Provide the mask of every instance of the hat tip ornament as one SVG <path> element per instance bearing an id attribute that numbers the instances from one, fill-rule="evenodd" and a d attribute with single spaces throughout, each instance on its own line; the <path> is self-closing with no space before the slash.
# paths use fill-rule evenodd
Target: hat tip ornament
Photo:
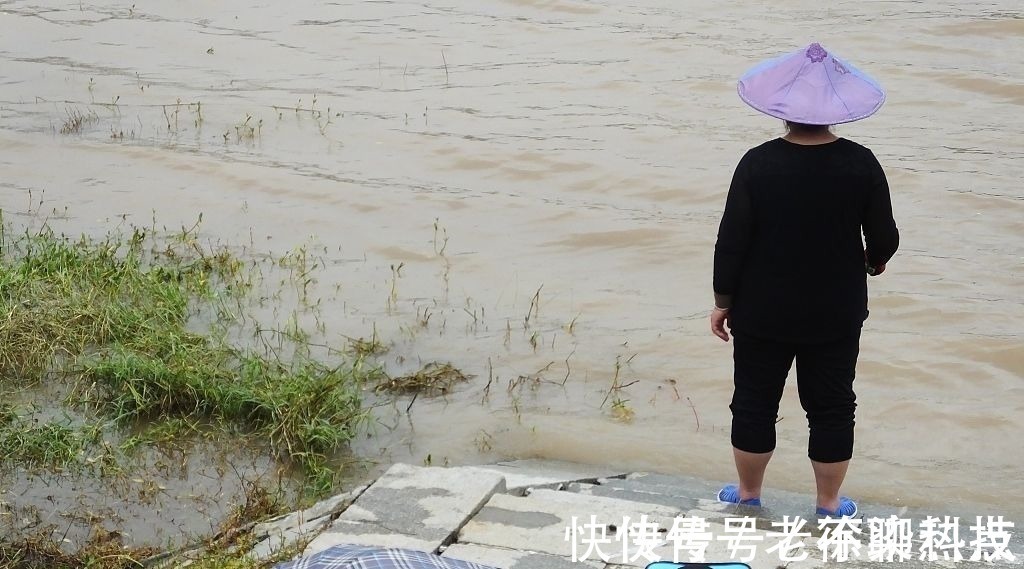
<path id="1" fill-rule="evenodd" d="M 815 42 L 810 45 L 806 51 L 806 55 L 812 62 L 817 63 L 822 62 L 828 55 L 828 53 L 819 43 Z"/>

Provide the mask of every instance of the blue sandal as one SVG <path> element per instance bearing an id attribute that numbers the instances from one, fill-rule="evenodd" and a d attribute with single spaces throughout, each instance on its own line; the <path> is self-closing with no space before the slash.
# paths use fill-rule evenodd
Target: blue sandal
<path id="1" fill-rule="evenodd" d="M 855 501 L 847 497 L 843 496 L 840 499 L 840 505 L 836 510 L 830 511 L 822 507 L 818 507 L 816 511 L 817 515 L 838 518 L 851 518 L 856 516 L 858 512 L 858 507 Z"/>
<path id="2" fill-rule="evenodd" d="M 740 500 L 740 495 L 738 485 L 729 484 L 722 488 L 717 494 L 717 498 L 720 502 L 755 507 L 761 507 L 761 502 L 759 498 L 752 498 L 745 500 Z"/>

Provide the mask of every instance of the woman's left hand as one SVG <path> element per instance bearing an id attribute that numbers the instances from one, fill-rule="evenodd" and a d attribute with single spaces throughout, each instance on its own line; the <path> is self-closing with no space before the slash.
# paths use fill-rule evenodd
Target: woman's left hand
<path id="1" fill-rule="evenodd" d="M 730 337 L 726 327 L 729 321 L 729 310 L 715 307 L 712 312 L 710 317 L 712 333 L 724 341 L 728 342 Z"/>

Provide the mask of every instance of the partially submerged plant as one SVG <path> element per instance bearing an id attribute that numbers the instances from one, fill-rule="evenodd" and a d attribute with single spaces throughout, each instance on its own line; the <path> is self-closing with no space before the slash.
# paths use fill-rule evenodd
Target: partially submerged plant
<path id="1" fill-rule="evenodd" d="M 85 112 L 77 108 L 68 108 L 66 111 L 66 117 L 60 129 L 61 134 L 75 134 L 79 133 L 88 125 L 98 120 L 97 115 L 92 110 Z"/>
<path id="2" fill-rule="evenodd" d="M 467 381 L 469 377 L 450 364 L 433 362 L 428 364 L 418 371 L 412 374 L 395 378 L 388 378 L 378 384 L 376 388 L 377 393 L 438 395 L 450 393 L 455 384 Z"/>
<path id="3" fill-rule="evenodd" d="M 49 467 L 55 469 L 64 469 L 85 465 L 85 450 L 98 443 L 101 434 L 101 430 L 87 426 L 78 428 L 56 421 L 46 421 L 42 422 L 28 418 L 14 407 L 8 404 L 0 404 L 0 456 L 4 456 L 4 461 L 20 464 L 29 468 Z"/>
<path id="4" fill-rule="evenodd" d="M 34 233 L 10 234 L 0 221 L 0 384 L 24 386 L 48 378 L 68 384 L 74 404 L 127 428 L 146 422 L 166 429 L 132 441 L 129 437 L 123 450 L 145 443 L 167 442 L 185 434 L 199 420 L 235 433 L 250 434 L 285 460 L 304 466 L 316 491 L 329 491 L 333 475 L 326 457 L 353 437 L 367 418 L 359 397 L 365 381 L 376 381 L 379 372 L 360 363 L 328 362 L 311 357 L 309 345 L 267 346 L 263 349 L 228 340 L 245 335 L 227 333 L 242 322 L 225 322 L 243 303 L 252 282 L 243 263 L 226 249 L 202 246 L 194 236 L 198 225 L 169 236 L 136 227 L 129 235 L 111 234 L 102 240 L 70 239 L 44 227 Z M 0 448 L 6 456 L 30 462 L 66 463 L 72 459 L 55 448 L 78 452 L 84 444 L 76 430 L 47 424 L 45 430 L 27 431 L 32 437 L 0 438 Z M 308 342 L 308 335 L 290 334 L 295 343 Z"/>
<path id="5" fill-rule="evenodd" d="M 388 352 L 388 347 L 382 343 L 375 326 L 370 339 L 358 338 L 348 338 L 349 344 L 349 352 L 361 359 L 377 356 Z"/>
<path id="6" fill-rule="evenodd" d="M 12 543 L 0 540 L 0 567 L 24 569 L 124 569 L 142 567 L 141 560 L 154 554 L 155 550 L 148 548 L 129 550 L 120 544 L 120 533 L 98 530 L 92 537 L 78 552 L 70 553 L 62 549 L 60 545 L 42 532 Z"/>
<path id="7" fill-rule="evenodd" d="M 617 398 L 612 402 L 611 413 L 614 419 L 621 422 L 628 423 L 632 422 L 635 416 L 635 410 L 628 405 L 628 400 Z"/>

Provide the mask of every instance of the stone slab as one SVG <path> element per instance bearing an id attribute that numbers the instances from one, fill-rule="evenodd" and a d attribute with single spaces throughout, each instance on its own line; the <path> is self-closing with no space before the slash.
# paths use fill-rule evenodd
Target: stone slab
<path id="1" fill-rule="evenodd" d="M 633 472 L 622 478 L 601 479 L 596 482 L 603 486 L 690 497 L 711 502 L 723 484 L 736 480 L 714 481 L 689 476 L 642 472 Z M 1014 520 L 1009 512 L 997 507 L 981 507 L 969 504 L 952 504 L 938 508 L 918 508 L 887 504 L 877 504 L 859 500 L 860 517 L 888 517 L 892 515 L 912 520 L 914 527 L 927 516 L 958 516 L 963 520 L 975 520 L 974 516 L 980 513 L 986 515 L 1003 515 L 1019 524 L 1021 520 Z M 765 505 L 759 517 L 779 521 L 785 516 L 799 516 L 808 520 L 815 519 L 813 487 L 804 492 L 796 492 L 767 487 L 764 497 Z M 1012 543 L 1010 549 L 1016 554 L 1022 543 Z"/>
<path id="2" fill-rule="evenodd" d="M 330 522 L 330 518 L 327 515 L 291 528 L 274 528 L 267 537 L 255 545 L 248 555 L 253 559 L 263 561 L 282 550 L 305 541 L 313 540 Z"/>
<path id="3" fill-rule="evenodd" d="M 427 539 L 395 532 L 367 523 L 338 521 L 333 525 L 310 542 L 303 552 L 303 556 L 308 556 L 336 545 L 361 545 L 388 548 L 401 548 L 433 553 L 441 546 L 437 539 Z"/>
<path id="4" fill-rule="evenodd" d="M 671 527 L 673 518 L 681 513 L 679 509 L 657 504 L 634 502 L 568 492 L 542 489 L 533 491 L 523 498 L 500 493 L 494 495 L 487 504 L 460 532 L 458 542 L 532 551 L 572 558 L 572 544 L 567 538 L 567 530 L 576 516 L 576 525 L 588 524 L 594 515 L 598 523 L 608 525 L 607 534 L 612 537 L 625 516 L 635 521 L 646 514 L 649 521 L 663 528 Z"/>
<path id="5" fill-rule="evenodd" d="M 609 480 L 598 480 L 602 484 L 614 484 L 626 481 L 646 487 L 650 491 L 656 491 L 669 494 L 690 496 L 696 498 L 704 498 L 716 495 L 724 483 L 689 476 L 664 474 L 647 472 L 632 472 L 620 480 L 613 479 Z"/>
<path id="6" fill-rule="evenodd" d="M 304 554 L 311 554 L 338 543 L 349 543 L 390 547 L 405 547 L 434 553 L 443 545 L 449 543 L 463 526 L 494 494 L 505 490 L 504 479 L 501 475 L 465 468 L 422 467 L 396 463 L 359 496 L 324 533 L 308 545 Z"/>
<path id="7" fill-rule="evenodd" d="M 603 569 L 604 564 L 600 562 L 582 561 L 573 562 L 571 558 L 562 557 L 538 552 L 517 550 L 472 544 L 454 543 L 443 552 L 442 556 L 481 564 L 502 569 Z"/>
<path id="8" fill-rule="evenodd" d="M 599 479 L 625 476 L 626 471 L 606 467 L 543 459 L 524 459 L 493 464 L 471 467 L 497 473 L 506 478 L 506 493 L 522 496 L 530 489 L 562 489 L 571 482 L 595 482 Z"/>
<path id="9" fill-rule="evenodd" d="M 588 486 L 584 484 L 570 485 L 569 490 L 594 495 L 601 495 L 623 499 L 656 503 L 675 506 L 685 511 L 686 516 L 702 517 L 706 520 L 722 523 L 728 517 L 756 517 L 758 528 L 772 530 L 771 520 L 782 520 L 782 515 L 773 508 L 755 508 L 721 503 L 715 498 L 723 483 L 679 475 L 669 475 L 644 472 L 630 473 L 623 478 L 599 479 L 596 485 Z M 789 504 L 797 494 L 787 493 Z M 777 493 L 773 490 L 773 500 Z"/>
<path id="10" fill-rule="evenodd" d="M 586 495 L 601 496 L 623 500 L 657 504 L 684 509 L 690 509 L 697 506 L 697 499 L 676 493 L 665 493 L 628 481 L 619 481 L 621 484 L 592 484 L 577 482 L 570 483 L 566 490 Z"/>
<path id="11" fill-rule="evenodd" d="M 701 518 L 711 523 L 725 524 L 727 519 L 736 518 L 746 518 L 753 519 L 756 528 L 765 531 L 778 531 L 778 527 L 771 525 L 784 519 L 780 516 L 776 517 L 770 509 L 721 503 L 716 500 L 698 499 L 694 508 L 685 512 L 685 517 Z M 812 532 L 812 527 L 816 522 L 805 517 L 806 523 L 804 531 Z"/>
<path id="12" fill-rule="evenodd" d="M 258 524 L 253 528 L 252 535 L 258 537 L 277 535 L 298 528 L 302 534 L 303 530 L 308 533 L 309 528 L 302 527 L 324 518 L 338 514 L 349 506 L 368 486 L 361 486 L 350 491 L 338 494 L 320 501 L 306 509 L 282 515 Z"/>

